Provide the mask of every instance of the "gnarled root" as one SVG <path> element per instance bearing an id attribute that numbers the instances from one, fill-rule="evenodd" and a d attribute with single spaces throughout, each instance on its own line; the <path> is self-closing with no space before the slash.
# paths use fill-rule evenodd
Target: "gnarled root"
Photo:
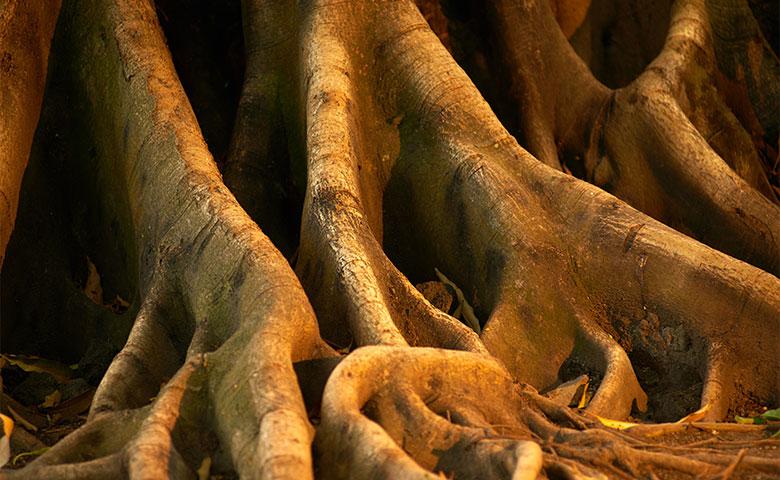
<path id="1" fill-rule="evenodd" d="M 740 462 L 740 474 L 767 475 L 780 466 L 780 459 L 761 459 L 762 440 L 742 442 L 741 450 L 725 453 L 713 444 L 702 443 L 693 446 L 663 444 L 664 436 L 608 430 L 590 416 L 561 407 L 538 395 L 530 388 L 514 382 L 509 374 L 495 361 L 469 353 L 420 348 L 364 347 L 353 352 L 334 371 L 326 387 L 323 400 L 323 415 L 316 441 L 321 470 L 326 478 L 435 478 L 438 472 L 457 478 L 516 478 L 600 476 L 606 473 L 611 478 L 675 475 L 680 476 L 712 475 L 724 471 L 734 461 Z"/>
<path id="2" fill-rule="evenodd" d="M 289 160 L 290 175 L 307 170 L 296 274 L 222 183 L 174 71 L 149 1 L 94 1 L 65 9 L 55 72 L 69 81 L 72 98 L 82 99 L 91 134 L 80 168 L 109 194 L 100 200 L 117 221 L 129 264 L 137 266 L 139 308 L 130 336 L 101 383 L 86 425 L 20 473 L 18 477 L 187 477 L 209 457 L 218 472 L 235 472 L 244 477 L 310 478 L 315 473 L 309 447 L 313 434 L 293 364 L 329 367 L 338 357 L 320 340 L 315 310 L 326 339 L 344 348 L 354 341 L 359 346 L 334 369 L 324 389 L 317 432 L 318 474 L 329 477 L 431 477 L 435 471 L 478 477 L 690 475 L 739 472 L 764 474 L 780 466 L 754 428 L 744 438 L 695 438 L 696 445 L 677 445 L 668 425 L 620 432 L 606 429 L 590 414 L 624 418 L 680 387 L 651 376 L 675 368 L 702 381 L 689 397 L 708 406 L 708 421 L 739 412 L 746 397 L 769 403 L 779 399 L 780 279 L 701 244 L 629 207 L 608 193 L 537 161 L 511 137 L 410 1 L 298 2 L 246 2 L 246 26 L 284 34 L 282 43 L 302 47 L 291 68 L 264 35 L 247 35 L 250 70 L 239 115 L 259 114 L 239 121 L 227 167 L 234 187 L 261 223 L 265 199 L 278 200 L 273 183 L 252 189 L 251 172 L 274 170 Z M 473 329 L 434 307 L 412 284 L 432 279 L 437 268 L 461 288 L 480 323 Z M 535 393 L 587 372 L 598 386 L 584 413 L 575 412 Z M 548 163 L 557 160 L 549 132 L 532 124 L 527 145 Z M 305 138 L 306 158 L 274 137 L 281 130 L 290 139 Z M 296 85 L 284 83 L 290 72 L 301 74 Z M 108 429 L 119 420 L 123 426 L 116 435 Z M 267 127 L 252 140 L 256 125 Z"/>
<path id="3" fill-rule="evenodd" d="M 468 29 L 454 22 L 451 31 L 457 33 L 473 28 L 482 29 L 460 41 L 467 46 L 482 34 L 491 40 L 468 48 L 449 38 L 456 53 L 478 49 L 482 56 L 481 64 L 461 55 L 461 60 L 476 79 L 484 79 L 479 88 L 493 96 L 510 127 L 530 153 L 548 165 L 561 169 L 562 164 L 590 182 L 619 197 L 637 209 L 705 243 L 777 275 L 780 271 L 780 212 L 776 187 L 769 184 L 768 175 L 774 176 L 759 154 L 777 143 L 777 115 L 767 115 L 780 99 L 776 88 L 780 64 L 765 41 L 743 2 L 688 0 L 675 2 L 671 10 L 668 37 L 659 55 L 632 83 L 612 91 L 595 79 L 564 38 L 547 1 L 494 0 L 483 14 L 480 1 L 473 4 L 475 22 Z M 756 61 L 748 62 L 745 55 L 730 53 L 748 50 Z M 738 28 L 725 18 L 745 18 Z M 763 154 L 772 164 L 777 155 Z"/>
<path id="4" fill-rule="evenodd" d="M 378 238 L 386 238 L 384 248 L 406 274 L 419 278 L 439 268 L 467 290 L 483 320 L 482 343 L 520 380 L 545 390 L 560 381 L 566 363 L 603 379 L 590 407 L 596 413 L 625 418 L 635 404 L 642 409 L 646 398 L 629 360 L 645 354 L 658 368 L 674 365 L 678 358 L 665 352 L 688 350 L 689 367 L 707 379 L 704 398 L 720 397 L 713 389 L 735 393 L 730 404 L 711 410 L 711 418 L 722 418 L 745 394 L 772 401 L 779 391 L 770 369 L 776 365 L 776 328 L 780 303 L 776 278 L 694 242 L 625 205 L 602 191 L 544 166 L 516 145 L 409 3 L 392 3 L 393 20 L 371 23 L 368 5 L 328 5 L 307 12 L 303 63 L 307 81 L 309 173 L 298 270 L 328 336 L 352 333 L 359 344 L 455 346 L 466 350 L 485 351 L 469 339 L 466 348 L 442 342 L 433 334 L 454 322 L 445 316 L 439 323 L 379 247 Z M 332 27 L 340 15 L 365 19 L 365 25 L 346 32 Z M 721 369 L 725 352 L 744 363 L 738 369 L 763 373 L 747 375 Z M 366 71 L 356 68 L 363 50 L 346 50 L 345 45 L 361 45 L 376 56 Z M 742 356 L 742 350 L 756 346 L 752 338 L 763 337 L 759 355 Z M 381 98 L 366 95 L 374 85 L 381 85 Z M 714 345 L 729 345 L 720 355 L 709 355 Z"/>
<path id="5" fill-rule="evenodd" d="M 113 478 L 124 475 L 134 478 L 189 478 L 206 457 L 214 459 L 217 470 L 232 471 L 249 478 L 305 478 L 313 476 L 310 449 L 312 434 L 292 362 L 334 354 L 319 338 L 315 318 L 301 288 L 287 262 L 229 195 L 198 131 L 192 112 L 177 80 L 150 2 L 114 2 L 72 3 L 63 11 L 64 25 L 55 43 L 60 56 L 55 72 L 72 83 L 70 93 L 76 97 L 96 100 L 88 111 L 96 166 L 78 166 L 121 202 L 105 209 L 120 218 L 129 211 L 133 247 L 126 249 L 139 267 L 141 305 L 127 343 L 113 362 L 98 388 L 87 424 L 68 439 L 15 475 L 24 478 Z M 95 52 L 91 47 L 96 41 L 101 47 Z"/>

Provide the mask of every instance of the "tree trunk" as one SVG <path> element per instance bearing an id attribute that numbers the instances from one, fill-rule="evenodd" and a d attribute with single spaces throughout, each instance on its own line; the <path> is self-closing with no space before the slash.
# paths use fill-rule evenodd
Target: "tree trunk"
<path id="1" fill-rule="evenodd" d="M 603 38 L 605 2 L 493 0 L 489 2 L 244 0 L 241 8 L 246 71 L 233 126 L 224 124 L 231 92 L 218 91 L 229 72 L 201 73 L 231 65 L 216 54 L 194 62 L 186 37 L 200 32 L 173 16 L 170 4 L 148 0 L 64 1 L 54 39 L 41 124 L 33 143 L 29 121 L 4 129 L 15 110 L 1 103 L 0 128 L 34 145 L 3 278 L 3 328 L 15 349 L 93 360 L 100 382 L 86 424 L 9 478 L 192 478 L 208 458 L 212 474 L 256 478 L 457 478 L 618 477 L 769 476 L 780 469 L 780 458 L 764 427 L 717 423 L 743 413 L 751 402 L 774 406 L 780 399 L 780 213 L 777 176 L 778 59 L 744 1 L 679 0 L 668 10 L 669 31 L 657 57 L 632 80 L 606 69 L 621 63 L 621 51 L 583 46 L 585 35 Z M 582 410 L 552 401 L 565 382 L 585 374 L 596 388 Z M 84 301 L 84 264 L 101 272 L 102 302 Z M 611 429 L 597 417 L 649 422 L 626 430 Z M 699 423 L 665 424 L 701 408 Z M 114 296 L 131 300 L 126 312 L 109 309 Z M 607 80 L 597 81 L 582 56 Z M 172 40 L 169 50 L 157 11 Z M 27 156 L 20 146 L 12 161 Z"/>

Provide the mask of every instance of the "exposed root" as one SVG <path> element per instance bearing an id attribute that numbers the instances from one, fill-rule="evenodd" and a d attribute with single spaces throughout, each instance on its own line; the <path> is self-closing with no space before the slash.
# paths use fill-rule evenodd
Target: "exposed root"
<path id="1" fill-rule="evenodd" d="M 694 243 L 594 188 L 546 168 L 521 149 L 498 122 L 410 5 L 393 4 L 393 21 L 356 25 L 354 31 L 333 30 L 333 19 L 343 15 L 360 18 L 374 6 L 328 6 L 307 12 L 303 61 L 307 91 L 309 174 L 298 269 L 328 337 L 347 345 L 350 332 L 360 344 L 440 346 L 435 335 L 417 333 L 437 326 L 430 321 L 434 311 L 386 259 L 383 248 L 404 272 L 419 277 L 440 268 L 469 294 L 485 322 L 481 338 L 490 353 L 502 361 L 517 379 L 543 389 L 557 384 L 562 364 L 571 359 L 604 378 L 589 408 L 613 417 L 627 417 L 634 403 L 642 410 L 647 399 L 624 351 L 641 346 L 661 365 L 673 365 L 676 357 L 664 358 L 665 352 L 691 347 L 699 353 L 691 368 L 705 369 L 713 344 L 728 344 L 728 356 L 755 345 L 756 337 L 767 338 L 761 353 L 734 370 L 717 373 L 722 387 L 737 393 L 736 383 L 749 377 L 751 393 L 770 402 L 777 393 L 769 366 L 777 364 L 772 343 L 780 305 L 775 278 Z M 465 327 L 444 316 L 441 329 Z M 722 418 L 729 408 L 715 408 L 710 418 Z M 377 99 L 366 94 L 379 84 L 383 95 Z M 354 39 L 359 37 L 369 45 L 350 51 L 346 45 L 363 45 Z M 691 301 L 690 292 L 708 301 Z M 706 391 L 707 400 L 716 395 L 710 386 Z M 382 249 L 377 239 L 388 239 Z M 738 392 L 730 402 L 740 402 Z"/>
<path id="2" fill-rule="evenodd" d="M 674 3 L 666 42 L 659 56 L 629 86 L 612 92 L 594 78 L 566 41 L 546 1 L 494 0 L 490 4 L 482 26 L 496 47 L 483 52 L 493 76 L 480 86 L 487 91 L 506 92 L 496 100 L 514 106 L 518 120 L 516 130 L 522 144 L 544 163 L 559 168 L 561 164 L 649 215 L 712 246 L 777 275 L 780 270 L 780 208 L 759 154 L 765 144 L 776 144 L 777 134 L 763 137 L 751 104 L 764 111 L 779 98 L 771 87 L 763 94 L 743 92 L 733 94 L 724 84 L 717 89 L 712 80 L 720 77 L 718 62 L 744 40 L 722 40 L 710 26 L 711 13 L 721 7 L 706 7 L 703 0 L 687 0 Z M 776 76 L 780 63 L 761 46 L 751 44 L 758 58 L 749 69 L 744 60 L 729 57 L 730 68 L 732 79 L 736 68 L 765 83 Z M 760 31 L 753 29 L 738 38 L 760 38 Z M 734 112 L 747 111 L 739 120 Z"/>
<path id="3" fill-rule="evenodd" d="M 633 431 L 629 434 L 596 426 L 590 417 L 550 403 L 531 391 L 518 387 L 500 365 L 484 357 L 467 353 L 418 348 L 365 347 L 355 351 L 336 368 L 326 387 L 323 400 L 323 417 L 317 440 L 321 469 L 326 476 L 339 478 L 347 473 L 353 478 L 400 475 L 421 478 L 440 472 L 460 478 L 535 478 L 539 475 L 554 476 L 562 471 L 574 475 L 597 475 L 604 471 L 614 478 L 634 478 L 649 475 L 713 475 L 738 461 L 746 473 L 761 474 L 780 466 L 780 459 L 759 458 L 760 442 L 740 450 L 736 456 L 703 446 L 695 448 L 669 446 L 660 438 L 651 438 Z"/>
<path id="4" fill-rule="evenodd" d="M 43 97 L 50 44 L 60 7 L 60 0 L 53 1 L 46 5 L 13 0 L 5 3 L 0 11 L 0 82 L 5 90 L 0 100 L 0 142 L 3 146 L 0 155 L 0 267 L 2 266 L 6 248 L 14 225 L 23 175 L 29 156 Z"/>
<path id="5" fill-rule="evenodd" d="M 375 132 L 355 131 L 353 127 L 365 118 L 378 125 L 382 120 L 375 118 L 379 108 L 365 96 L 356 65 L 360 58 L 348 55 L 347 44 L 339 31 L 332 31 L 329 16 L 319 13 L 312 18 L 302 61 L 307 82 L 308 148 L 308 184 L 297 270 L 318 313 L 325 337 L 344 344 L 350 331 L 358 344 L 429 345 L 485 352 L 474 332 L 459 322 L 435 309 L 387 259 L 377 239 L 382 237 L 381 199 L 382 179 L 398 146 L 393 124 L 378 126 Z M 387 165 L 374 164 L 371 152 Z M 333 15 L 345 15 L 347 11 L 333 11 Z M 346 317 L 349 332 L 340 321 Z M 366 173 L 360 171 L 365 164 Z"/>
<path id="6" fill-rule="evenodd" d="M 121 180 L 119 191 L 134 192 L 113 208 L 128 208 L 140 226 L 134 232 L 139 254 L 141 307 L 129 339 L 102 381 L 88 423 L 72 436 L 75 440 L 102 430 L 105 420 L 130 410 L 135 420 L 143 419 L 136 431 L 122 427 L 121 443 L 94 448 L 95 458 L 67 469 L 57 464 L 62 460 L 79 458 L 85 447 L 69 441 L 43 455 L 17 475 L 31 479 L 48 474 L 115 478 L 118 470 L 133 478 L 190 477 L 206 456 L 217 456 L 217 469 L 250 477 L 273 478 L 305 478 L 313 476 L 310 448 L 312 433 L 292 364 L 296 361 L 335 354 L 318 337 L 316 321 L 301 288 L 286 261 L 244 213 L 223 186 L 178 83 L 150 2 L 117 1 L 68 6 L 55 47 L 61 56 L 54 71 L 74 82 L 69 93 L 77 98 L 103 98 L 103 91 L 119 92 L 113 108 L 96 107 L 90 112 L 97 158 L 115 158 L 113 171 L 95 175 L 109 189 Z M 103 43 L 97 54 L 81 39 Z M 124 131 L 124 138 L 116 139 L 111 132 Z"/>

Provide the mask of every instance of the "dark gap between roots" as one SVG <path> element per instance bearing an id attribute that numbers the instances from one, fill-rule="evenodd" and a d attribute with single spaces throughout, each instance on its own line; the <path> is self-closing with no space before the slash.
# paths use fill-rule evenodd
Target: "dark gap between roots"
<path id="1" fill-rule="evenodd" d="M 770 45 L 776 55 L 780 56 L 780 2 L 775 1 L 755 0 L 748 0 L 748 4 L 765 38 Z"/>
<path id="2" fill-rule="evenodd" d="M 464 69 L 481 94 L 491 107 L 507 130 L 517 137 L 521 146 L 525 143 L 522 136 L 518 136 L 519 124 L 519 112 L 510 100 L 506 85 L 511 85 L 511 74 L 492 52 L 496 52 L 498 47 L 492 40 L 485 14 L 486 7 L 483 3 L 470 0 L 418 0 L 418 5 L 429 24 L 460 66 Z M 430 5 L 438 3 L 439 8 Z M 431 11 L 438 13 L 432 16 Z"/>
<path id="3" fill-rule="evenodd" d="M 159 21 L 164 31 L 176 70 L 197 118 L 205 139 L 218 165 L 222 165 L 226 158 L 243 81 L 245 62 L 240 0 L 222 0 L 218 2 L 203 0 L 155 0 Z"/>
<path id="4" fill-rule="evenodd" d="M 648 411 L 644 413 L 634 412 L 636 419 L 651 422 L 673 422 L 699 409 L 703 385 L 702 375 L 706 364 L 706 353 L 705 340 L 698 337 L 683 325 L 665 321 L 661 315 L 649 312 L 644 319 L 629 322 L 617 327 L 621 345 L 627 353 L 642 388 L 648 396 Z M 621 325 L 621 321 L 614 324 Z"/>
<path id="5" fill-rule="evenodd" d="M 58 45 L 58 33 L 55 33 L 45 95 L 40 120 L 22 185 L 18 214 L 0 279 L 0 317 L 2 332 L 2 352 L 33 355 L 70 364 L 79 363 L 79 374 L 93 384 L 97 384 L 112 358 L 124 344 L 137 309 L 137 278 L 129 208 L 121 185 L 108 181 L 114 189 L 107 191 L 95 177 L 111 174 L 94 166 L 100 161 L 96 140 L 89 135 L 93 130 L 83 109 L 88 102 L 81 101 L 69 83 L 67 68 L 70 60 Z"/>
<path id="6" fill-rule="evenodd" d="M 401 132 L 401 156 L 396 163 L 383 195 L 383 234 L 382 243 L 385 254 L 410 282 L 436 307 L 448 314 L 453 314 L 459 305 L 452 286 L 445 285 L 436 274 L 437 269 L 461 290 L 466 300 L 483 328 L 494 307 L 499 280 L 502 276 L 503 258 L 499 251 L 489 251 L 487 261 L 482 264 L 477 260 L 468 241 L 476 232 L 471 231 L 472 223 L 468 218 L 462 189 L 464 178 L 454 174 L 447 189 L 449 212 L 443 215 L 449 219 L 445 231 L 426 232 L 422 225 L 430 215 L 425 209 L 429 209 L 424 200 L 416 198 L 411 184 L 402 171 L 419 152 L 415 152 L 414 140 Z M 475 287 L 479 278 L 487 279 L 488 288 L 480 292 Z M 461 239 L 453 243 L 448 237 Z M 454 247 L 458 251 L 447 251 Z"/>
<path id="7" fill-rule="evenodd" d="M 52 44 L 46 89 L 40 119 L 22 184 L 19 208 L 0 279 L 0 325 L 3 354 L 38 356 L 40 360 L 16 357 L 40 366 L 42 371 L 26 372 L 18 364 L 6 363 L 2 369 L 3 413 L 10 416 L 8 405 L 13 404 L 18 414 L 37 428 L 22 432 L 26 425 L 19 422 L 12 441 L 14 452 L 27 451 L 54 444 L 83 423 L 97 386 L 113 358 L 124 345 L 138 309 L 138 280 L 134 240 L 125 188 L 108 169 L 96 167 L 102 162 L 100 145 L 107 139 L 91 137 L 95 130 L 78 87 L 71 83 L 72 53 L 60 39 L 64 21 L 62 16 Z M 12 466 L 21 467 L 24 461 Z"/>
<path id="8" fill-rule="evenodd" d="M 661 51 L 669 26 L 672 1 L 668 0 L 642 0 L 627 2 L 620 0 L 592 0 L 585 18 L 569 39 L 572 46 L 581 59 L 588 65 L 596 78 L 610 88 L 619 88 L 627 85 L 642 73 Z"/>

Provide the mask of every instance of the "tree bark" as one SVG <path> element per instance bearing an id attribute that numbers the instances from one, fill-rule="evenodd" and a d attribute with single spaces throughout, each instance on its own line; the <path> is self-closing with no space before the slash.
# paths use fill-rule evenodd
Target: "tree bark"
<path id="1" fill-rule="evenodd" d="M 0 143 L 3 147 L 0 153 L 0 267 L 2 267 L 5 252 L 15 220 L 22 178 L 28 158 L 43 98 L 49 49 L 60 5 L 60 0 L 31 4 L 21 1 L 12 0 L 0 6 L 0 83 L 3 87 L 0 103 Z"/>

